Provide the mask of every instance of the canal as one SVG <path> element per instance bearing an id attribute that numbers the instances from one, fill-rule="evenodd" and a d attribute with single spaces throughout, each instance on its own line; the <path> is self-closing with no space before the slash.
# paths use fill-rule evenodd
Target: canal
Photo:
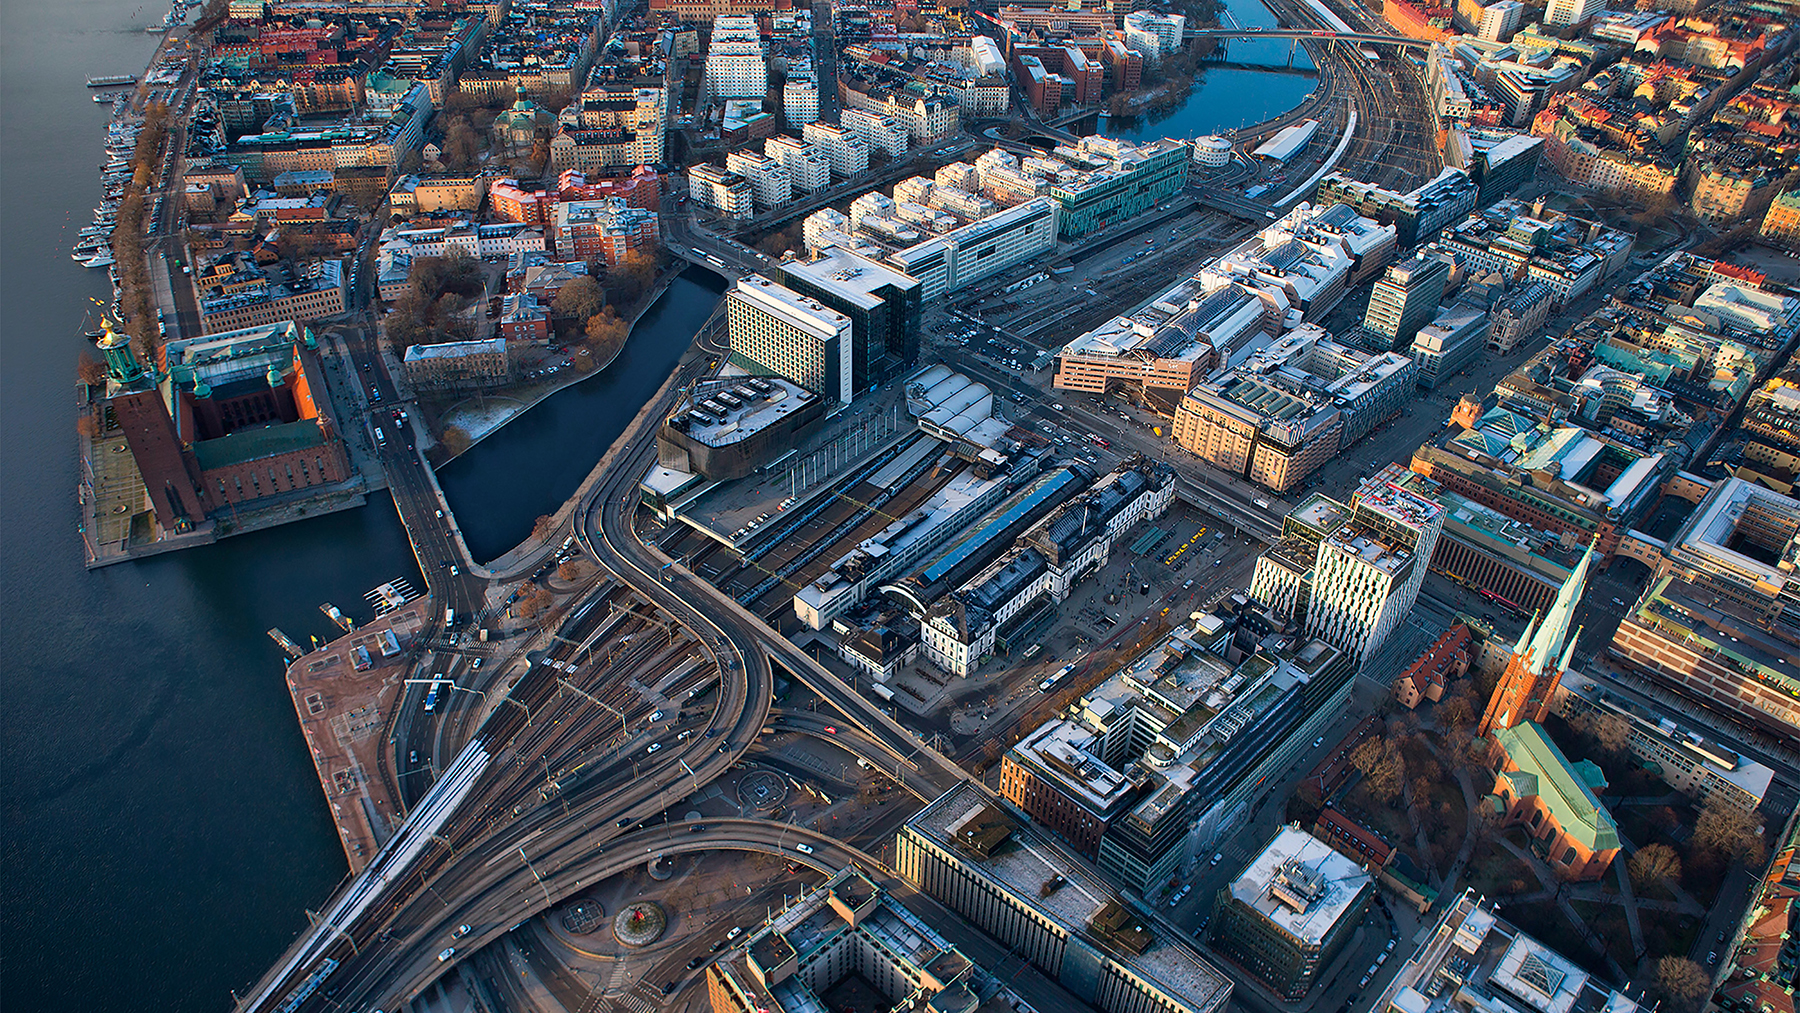
<path id="1" fill-rule="evenodd" d="M 667 377 L 723 293 L 723 282 L 711 272 L 693 268 L 677 278 L 640 320 L 624 350 L 608 368 L 554 394 L 479 443 L 439 471 L 438 477 L 475 561 L 487 562 L 510 550 L 529 535 L 537 517 L 552 512 L 578 488 L 595 463 Z"/>
<path id="2" fill-rule="evenodd" d="M 1314 65 L 1302 47 L 1294 51 L 1292 69 L 1288 65 L 1290 48 L 1287 40 L 1230 40 L 1227 44 L 1228 65 L 1200 63 L 1188 96 L 1182 104 L 1129 117 L 1101 117 L 1097 132 L 1123 140 L 1146 141 L 1166 137 L 1189 139 L 1255 124 L 1293 109 L 1310 94 L 1318 82 Z M 1221 17 L 1222 28 L 1281 28 L 1275 15 L 1258 0 L 1225 0 Z"/>

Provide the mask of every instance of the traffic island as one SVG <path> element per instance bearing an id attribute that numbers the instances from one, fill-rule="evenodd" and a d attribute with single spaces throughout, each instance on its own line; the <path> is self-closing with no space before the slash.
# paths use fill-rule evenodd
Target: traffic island
<path id="1" fill-rule="evenodd" d="M 613 930 L 615 938 L 624 945 L 635 947 L 647 946 L 660 938 L 667 926 L 667 915 L 659 905 L 651 901 L 636 901 L 622 909 L 614 919 Z"/>

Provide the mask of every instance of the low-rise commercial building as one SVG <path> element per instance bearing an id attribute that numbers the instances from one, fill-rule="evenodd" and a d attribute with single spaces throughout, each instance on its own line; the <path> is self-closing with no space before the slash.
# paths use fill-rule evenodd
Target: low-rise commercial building
<path id="1" fill-rule="evenodd" d="M 936 237 L 891 252 L 886 259 L 906 275 L 920 280 L 922 300 L 933 300 L 1040 255 L 1054 248 L 1058 231 L 1059 205 L 1046 198 L 1037 198 L 993 214 Z"/>
<path id="2" fill-rule="evenodd" d="M 1390 352 L 1373 355 L 1333 341 L 1318 326 L 1307 323 L 1235 365 L 1205 378 L 1183 397 L 1174 414 L 1173 435 L 1179 445 L 1215 465 L 1279 492 L 1288 490 L 1401 408 L 1408 398 L 1417 366 L 1409 357 Z"/>
<path id="3" fill-rule="evenodd" d="M 1603 556 L 1616 551 L 1621 537 L 1652 507 L 1661 480 L 1674 469 L 1674 461 L 1666 452 L 1649 453 L 1576 425 L 1550 426 L 1525 413 L 1498 406 L 1474 418 L 1465 418 L 1413 452 L 1411 469 L 1434 480 L 1445 489 L 1540 530 L 1557 533 L 1576 545 L 1598 536 Z"/>
<path id="4" fill-rule="evenodd" d="M 1160 516 L 1173 500 L 1174 476 L 1166 468 L 1136 459 L 1099 481 L 1092 490 L 1054 510 L 1016 542 L 1015 548 L 954 592 L 934 602 L 921 622 L 924 653 L 930 662 L 958 678 L 969 676 L 992 654 L 1008 652 L 1013 644 L 1024 642 L 1054 615 L 1054 608 L 1079 581 L 1103 565 L 1120 533 L 1144 519 Z"/>
<path id="5" fill-rule="evenodd" d="M 346 308 L 346 284 L 342 260 L 317 260 L 304 265 L 289 264 L 271 269 L 260 268 L 245 257 L 219 263 L 230 266 L 230 274 L 211 273 L 195 279 L 203 334 L 218 334 L 290 321 L 304 321 L 342 314 Z"/>
<path id="6" fill-rule="evenodd" d="M 1347 204 L 1360 215 L 1396 228 L 1398 248 L 1406 249 L 1430 241 L 1445 227 L 1462 219 L 1477 208 L 1481 188 L 1467 173 L 1451 167 L 1419 187 L 1405 194 L 1375 184 L 1358 181 L 1340 173 L 1331 173 L 1321 180 L 1314 196 L 1315 203 L 1325 206 L 1337 203 Z"/>
<path id="7" fill-rule="evenodd" d="M 403 358 L 403 365 L 408 386 L 419 391 L 446 391 L 476 389 L 501 385 L 511 380 L 512 366 L 509 345 L 505 337 L 485 340 L 412 345 L 407 348 Z"/>
<path id="8" fill-rule="evenodd" d="M 1371 1007 L 1384 1013 L 1443 1013 L 1467 1005 L 1500 1010 L 1607 1010 L 1613 1013 L 1640 1013 L 1641 1005 L 1622 991 L 1611 988 L 1577 964 L 1500 918 L 1472 888 L 1445 905 L 1441 916 L 1412 953 L 1401 952 L 1404 961 Z"/>
<path id="9" fill-rule="evenodd" d="M 658 465 L 720 483 L 749 475 L 817 427 L 824 418 L 829 400 L 777 375 L 738 377 L 721 377 L 700 381 L 679 401 L 657 434 Z"/>
<path id="10" fill-rule="evenodd" d="M 1660 684 L 1728 716 L 1793 736 L 1800 728 L 1800 639 L 1794 629 L 1797 596 L 1793 569 L 1800 546 L 1800 505 L 1791 497 L 1732 477 L 1719 481 L 1665 544 L 1663 559 L 1648 589 L 1618 628 L 1609 650 L 1613 656 Z"/>
<path id="11" fill-rule="evenodd" d="M 1029 734 L 1006 755 L 1001 792 L 1124 885 L 1147 896 L 1161 892 L 1184 864 L 1209 851 L 1245 821 L 1255 794 L 1269 775 L 1290 765 L 1331 714 L 1341 713 L 1355 667 L 1344 653 L 1271 622 L 1258 606 L 1245 602 L 1231 620 L 1205 615 L 1132 659 L 1119 673 L 1086 692 L 1065 714 Z"/>
<path id="12" fill-rule="evenodd" d="M 953 788 L 908 821 L 895 838 L 895 867 L 903 877 L 1009 947 L 1079 999 L 1106 1013 L 1220 1013 L 1229 999 L 1231 983 L 1177 936 L 1159 936 L 1146 919 L 1076 861 L 1065 857 L 1053 842 L 1035 836 L 973 784 Z"/>
<path id="13" fill-rule="evenodd" d="M 994 976 L 972 962 L 921 917 L 895 901 L 860 870 L 848 866 L 798 897 L 709 966 L 704 974 L 712 1013 L 807 1013 L 828 1008 L 827 1000 L 841 985 L 854 984 L 873 990 L 894 1009 L 935 1010 L 945 1013 L 999 1013 L 1020 1003 Z"/>
<path id="14" fill-rule="evenodd" d="M 1629 259 L 1634 237 L 1621 231 L 1509 199 L 1478 212 L 1447 229 L 1438 242 L 1441 249 L 1457 257 L 1467 272 L 1498 270 L 1504 277 L 1538 281 L 1550 288 L 1559 307 L 1575 300 L 1623 267 Z"/>
<path id="15" fill-rule="evenodd" d="M 1090 134 L 1073 147 L 1057 147 L 1051 155 L 1081 170 L 1072 178 L 1060 178 L 1048 188 L 1048 196 L 1061 206 L 1060 229 L 1063 236 L 1072 238 L 1134 216 L 1181 192 L 1186 184 L 1191 158 L 1189 146 L 1185 141 L 1166 139 L 1139 145 Z"/>
<path id="16" fill-rule="evenodd" d="M 1626 746 L 1630 753 L 1674 788 L 1688 795 L 1701 805 L 1722 804 L 1750 814 L 1758 811 L 1774 778 L 1772 769 L 1691 729 L 1649 711 L 1600 687 L 1596 682 L 1576 673 L 1567 673 L 1561 681 L 1556 707 L 1564 717 L 1621 720 L 1628 726 Z"/>

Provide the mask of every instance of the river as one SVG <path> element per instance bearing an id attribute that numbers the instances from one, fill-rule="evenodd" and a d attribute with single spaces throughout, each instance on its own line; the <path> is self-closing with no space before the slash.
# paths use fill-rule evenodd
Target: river
<path id="1" fill-rule="evenodd" d="M 346 873 L 346 865 L 282 678 L 282 657 L 263 632 L 274 625 L 300 640 L 332 630 L 316 607 L 328 601 L 366 619 L 362 592 L 394 576 L 420 582 L 403 533 L 385 494 L 371 497 L 367 507 L 154 559 L 86 572 L 76 526 L 73 380 L 84 305 L 108 294 L 104 275 L 71 262 L 66 251 L 97 200 L 105 109 L 90 102 L 85 76 L 142 70 L 157 40 L 141 30 L 164 10 L 135 0 L 90 0 L 81 4 L 17 3 L 0 8 L 0 120 L 9 154 L 0 174 L 0 423 L 0 585 L 8 620 L 0 631 L 0 817 L 0 864 L 0 952 L 6 953 L 5 1005 L 17 1010 L 221 1010 L 277 956 Z M 564 498 L 652 392 L 716 298 L 716 286 L 681 279 L 636 331 L 614 371 L 562 392 L 480 445 L 445 476 L 473 543 L 502 549 Z"/>
<path id="2" fill-rule="evenodd" d="M 1143 141 L 1169 137 L 1187 140 L 1261 122 L 1294 108 L 1310 94 L 1318 82 L 1313 65 L 1303 48 L 1294 52 L 1292 71 L 1287 68 L 1289 46 L 1286 40 L 1229 40 L 1228 47 L 1229 66 L 1201 63 L 1186 101 L 1177 106 L 1132 117 L 1102 117 L 1097 132 L 1124 140 Z M 1278 18 L 1258 0 L 1224 0 L 1221 20 L 1223 27 L 1280 28 Z M 1251 69 L 1240 64 L 1269 65 L 1269 70 Z"/>

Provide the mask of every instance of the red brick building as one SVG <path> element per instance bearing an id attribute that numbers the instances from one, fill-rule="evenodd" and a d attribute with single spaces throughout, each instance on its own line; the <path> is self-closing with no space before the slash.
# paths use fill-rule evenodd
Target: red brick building
<path id="1" fill-rule="evenodd" d="M 336 426 L 314 398 L 312 377 L 320 371 L 311 334 L 290 321 L 167 343 L 162 350 L 161 371 L 142 366 L 125 338 L 110 333 L 100 342 L 109 370 L 108 403 L 119 423 L 148 492 L 159 527 L 172 532 L 187 531 L 226 510 L 236 511 L 277 495 L 338 485 L 353 476 Z"/>
<path id="2" fill-rule="evenodd" d="M 1411 710 L 1424 700 L 1435 702 L 1441 699 L 1446 685 L 1467 672 L 1470 662 L 1470 646 L 1474 637 L 1466 624 L 1456 623 L 1394 681 L 1393 690 L 1396 699 Z"/>

